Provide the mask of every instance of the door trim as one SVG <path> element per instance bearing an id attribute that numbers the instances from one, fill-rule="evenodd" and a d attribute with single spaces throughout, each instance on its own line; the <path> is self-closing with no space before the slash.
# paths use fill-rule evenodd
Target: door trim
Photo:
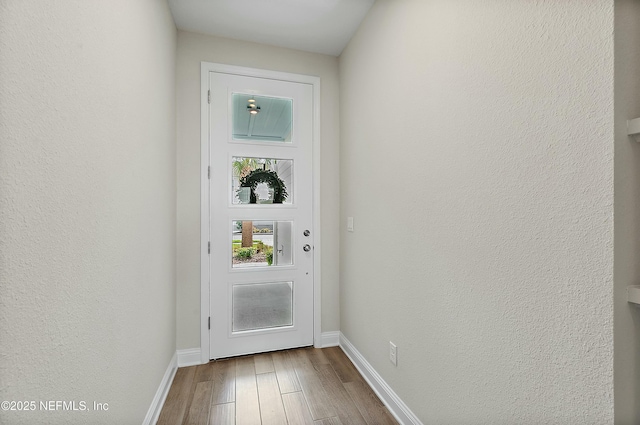
<path id="1" fill-rule="evenodd" d="M 322 347 L 321 326 L 321 223 L 320 217 L 321 145 L 320 116 L 320 77 L 313 76 L 206 62 L 202 61 L 201 66 L 201 169 L 200 190 L 201 208 L 200 219 L 201 241 L 200 251 L 201 287 L 201 319 L 200 323 L 201 345 L 201 359 L 202 365 L 210 361 L 210 333 L 208 327 L 208 319 L 210 315 L 210 281 L 211 275 L 208 248 L 210 231 L 209 190 L 209 182 L 208 173 L 210 148 L 209 137 L 209 106 L 208 99 L 209 73 L 214 72 L 300 83 L 310 84 L 313 89 L 313 139 L 312 143 L 313 161 L 313 208 L 314 254 L 314 315 L 313 334 L 314 346 Z"/>

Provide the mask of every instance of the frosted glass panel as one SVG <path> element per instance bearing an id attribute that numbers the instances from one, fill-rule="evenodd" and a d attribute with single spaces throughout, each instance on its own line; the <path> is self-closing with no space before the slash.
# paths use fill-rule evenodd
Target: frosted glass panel
<path id="1" fill-rule="evenodd" d="M 233 312 L 232 331 L 237 332 L 281 327 L 293 325 L 293 282 L 273 282 L 275 283 L 243 284 L 233 286 Z"/>

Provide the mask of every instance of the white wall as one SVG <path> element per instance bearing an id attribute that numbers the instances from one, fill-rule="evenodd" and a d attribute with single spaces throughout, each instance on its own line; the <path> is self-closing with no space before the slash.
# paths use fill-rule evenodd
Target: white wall
<path id="1" fill-rule="evenodd" d="M 178 187 L 177 284 L 177 344 L 179 349 L 200 347 L 200 173 L 200 62 L 205 61 L 317 76 L 321 77 L 321 167 L 322 179 L 321 184 L 322 264 L 322 331 L 336 331 L 340 327 L 338 302 L 339 246 L 338 222 L 339 214 L 339 174 L 338 169 L 339 141 L 338 61 L 335 57 L 179 31 L 176 74 L 177 86 L 177 107 L 178 169 L 177 183 Z"/>
<path id="2" fill-rule="evenodd" d="M 176 31 L 166 2 L 155 0 L 70 0 L 51 2 L 28 0 L 2 0 L 0 8 L 0 400 L 108 402 L 108 412 L 39 411 L 31 412 L 0 412 L 1 424 L 133 424 L 142 422 L 175 349 L 175 65 Z"/>
<path id="3" fill-rule="evenodd" d="M 623 425 L 640 423 L 640 308 L 626 301 L 626 288 L 630 285 L 640 285 L 640 144 L 627 137 L 627 120 L 640 117 L 640 0 L 615 0 L 615 204 L 615 267 L 614 271 L 615 281 L 614 293 L 615 307 L 615 413 L 616 423 Z"/>
<path id="4" fill-rule="evenodd" d="M 613 1 L 534 2 L 505 0 L 466 1 L 378 0 L 340 59 L 341 115 L 341 223 L 354 216 L 355 232 L 341 231 L 341 330 L 424 423 L 487 424 L 613 424 L 613 160 Z M 388 362 L 389 341 L 398 344 L 398 367 Z"/>

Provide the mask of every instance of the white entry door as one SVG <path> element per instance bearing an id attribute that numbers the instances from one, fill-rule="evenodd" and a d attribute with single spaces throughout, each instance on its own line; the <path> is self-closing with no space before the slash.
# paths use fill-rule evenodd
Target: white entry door
<path id="1" fill-rule="evenodd" d="M 313 341 L 314 298 L 313 211 L 313 85 L 209 71 L 210 198 L 210 358 L 218 358 L 311 345 Z"/>

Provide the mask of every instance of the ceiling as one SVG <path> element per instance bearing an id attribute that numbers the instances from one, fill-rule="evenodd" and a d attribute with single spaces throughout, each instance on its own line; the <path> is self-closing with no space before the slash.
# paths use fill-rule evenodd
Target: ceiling
<path id="1" fill-rule="evenodd" d="M 182 30 L 271 45 L 331 55 L 339 56 L 373 4 L 376 0 L 168 0 L 177 27 Z"/>

